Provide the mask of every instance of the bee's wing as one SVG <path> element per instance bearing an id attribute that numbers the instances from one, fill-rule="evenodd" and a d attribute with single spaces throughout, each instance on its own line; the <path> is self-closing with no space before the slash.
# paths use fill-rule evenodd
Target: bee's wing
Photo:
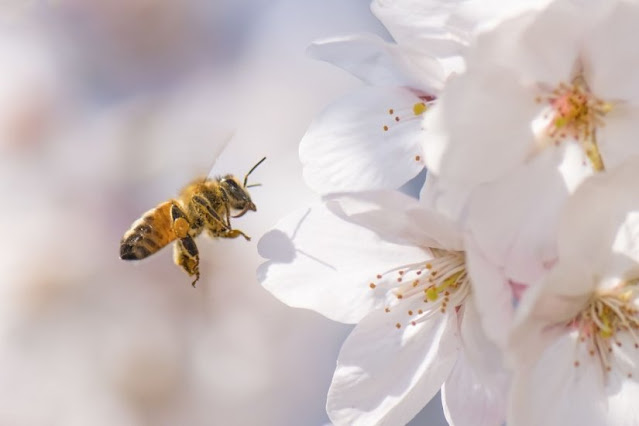
<path id="1" fill-rule="evenodd" d="M 212 151 L 212 155 L 209 159 L 208 166 L 198 171 L 197 176 L 208 177 L 212 175 L 217 168 L 218 160 L 229 144 L 235 135 L 235 130 L 230 130 L 223 136 L 219 140 Z"/>
<path id="2" fill-rule="evenodd" d="M 186 183 L 197 177 L 206 177 L 235 134 L 235 130 L 231 128 L 213 125 L 209 122 L 205 123 L 205 117 L 198 116 L 203 112 L 198 111 L 181 119 L 174 117 L 171 124 L 157 122 L 148 138 L 163 150 L 152 158 L 148 160 L 158 171 L 158 180 L 166 191 L 167 187 L 177 191 Z"/>
<path id="3" fill-rule="evenodd" d="M 129 187 L 135 186 L 146 189 L 139 201 L 144 204 L 155 203 L 175 195 L 184 185 L 198 176 L 206 176 L 215 161 L 226 147 L 234 134 L 233 109 L 229 105 L 223 88 L 208 84 L 166 92 L 160 96 L 139 98 L 107 115 L 113 119 L 107 123 L 107 130 L 113 128 L 107 135 L 106 139 L 111 142 L 112 158 L 111 170 L 115 170 L 114 179 Z"/>

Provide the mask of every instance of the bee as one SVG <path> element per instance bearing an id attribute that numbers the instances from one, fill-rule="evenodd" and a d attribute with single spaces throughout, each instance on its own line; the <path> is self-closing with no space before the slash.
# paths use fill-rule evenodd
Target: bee
<path id="1" fill-rule="evenodd" d="M 230 174 L 212 179 L 206 178 L 193 181 L 184 187 L 177 198 L 162 203 L 142 215 L 123 236 L 120 245 L 120 258 L 124 260 L 141 260 L 151 255 L 175 240 L 173 256 L 175 264 L 179 266 L 190 276 L 196 276 L 191 285 L 195 286 L 200 277 L 199 266 L 199 253 L 194 239 L 204 231 L 212 238 L 237 238 L 241 236 L 250 242 L 250 237 L 240 230 L 232 228 L 230 219 L 240 217 L 249 211 L 256 211 L 256 205 L 252 202 L 248 189 L 260 184 L 247 185 L 248 176 L 267 158 L 264 157 L 248 171 L 242 183 L 234 176 Z M 232 216 L 231 211 L 239 212 Z"/>

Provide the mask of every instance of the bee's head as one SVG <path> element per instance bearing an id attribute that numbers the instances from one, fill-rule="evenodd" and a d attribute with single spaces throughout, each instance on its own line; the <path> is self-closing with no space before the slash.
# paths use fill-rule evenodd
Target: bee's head
<path id="1" fill-rule="evenodd" d="M 227 196 L 230 205 L 232 209 L 241 211 L 238 214 L 232 217 L 239 217 L 244 215 L 248 210 L 256 211 L 256 206 L 252 201 L 249 193 L 246 187 L 242 186 L 238 179 L 232 175 L 226 175 L 220 180 L 220 184 Z"/>
<path id="2" fill-rule="evenodd" d="M 248 188 L 260 185 L 258 184 L 247 185 L 248 176 L 267 158 L 265 157 L 251 168 L 244 178 L 243 185 L 234 175 L 227 175 L 220 179 L 220 185 L 227 194 L 231 208 L 241 211 L 238 213 L 232 217 L 242 217 L 248 210 L 256 211 L 256 206 L 251 200 Z"/>

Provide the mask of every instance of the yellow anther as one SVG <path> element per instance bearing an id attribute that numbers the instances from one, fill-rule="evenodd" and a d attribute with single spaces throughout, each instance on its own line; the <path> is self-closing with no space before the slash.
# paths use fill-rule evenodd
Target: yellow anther
<path id="1" fill-rule="evenodd" d="M 422 114 L 427 110 L 427 106 L 425 103 L 421 102 L 420 102 L 413 105 L 413 114 L 417 116 Z"/>
<path id="2" fill-rule="evenodd" d="M 438 299 L 439 294 L 436 288 L 434 287 L 430 287 L 425 291 L 426 297 L 429 301 L 434 301 Z"/>
<path id="3" fill-rule="evenodd" d="M 609 338 L 613 335 L 613 331 L 610 329 L 600 329 L 599 333 L 601 337 L 605 338 Z"/>
<path id="4" fill-rule="evenodd" d="M 454 286 L 459 278 L 464 272 L 464 270 L 456 272 L 456 273 L 449 276 L 443 281 L 443 285 L 441 286 L 441 290 L 443 290 L 448 287 Z"/>
<path id="5" fill-rule="evenodd" d="M 565 117 L 558 117 L 554 120 L 554 124 L 556 128 L 561 128 L 567 125 L 568 121 Z"/>

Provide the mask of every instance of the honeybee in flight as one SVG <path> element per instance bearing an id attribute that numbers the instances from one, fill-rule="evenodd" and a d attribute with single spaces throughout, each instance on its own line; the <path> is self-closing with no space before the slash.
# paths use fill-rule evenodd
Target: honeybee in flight
<path id="1" fill-rule="evenodd" d="M 184 269 L 189 276 L 195 276 L 193 287 L 200 278 L 199 265 L 199 253 L 194 239 L 204 231 L 213 238 L 236 238 L 242 235 L 248 242 L 250 238 L 242 230 L 232 228 L 230 218 L 239 218 L 249 211 L 257 211 L 247 189 L 260 184 L 247 185 L 248 176 L 267 158 L 264 157 L 248 171 L 242 183 L 234 176 L 230 174 L 212 179 L 207 178 L 195 180 L 184 187 L 177 198 L 169 200 L 146 212 L 136 221 L 124 235 L 120 244 L 120 258 L 124 260 L 139 260 L 149 256 L 175 240 L 173 257 L 176 264 Z M 231 211 L 239 211 L 234 216 Z"/>

